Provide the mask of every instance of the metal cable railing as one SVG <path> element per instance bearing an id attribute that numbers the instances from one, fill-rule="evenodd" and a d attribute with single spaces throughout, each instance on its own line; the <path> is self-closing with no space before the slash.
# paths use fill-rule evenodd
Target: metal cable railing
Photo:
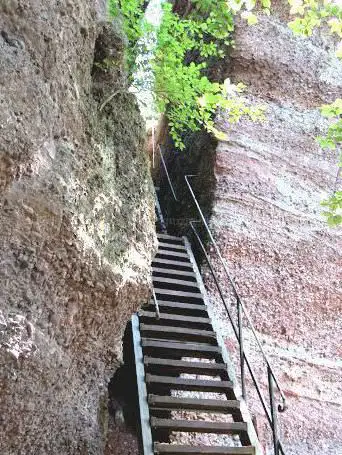
<path id="1" fill-rule="evenodd" d="M 178 200 L 173 186 L 168 172 L 167 168 L 162 152 L 160 145 L 158 145 L 158 149 L 160 154 L 162 164 L 165 171 L 170 188 L 173 196 L 174 200 L 178 202 Z"/>
<path id="2" fill-rule="evenodd" d="M 246 366 L 250 375 L 263 409 L 272 431 L 274 455 L 285 455 L 279 434 L 278 413 L 286 411 L 286 397 L 277 379 L 266 354 L 260 341 L 250 316 L 240 296 L 234 281 L 229 271 L 224 259 L 205 218 L 192 187 L 189 180 L 196 175 L 185 175 L 185 181 L 202 221 L 191 221 L 190 226 L 207 262 L 208 266 L 232 327 L 239 346 L 240 371 L 242 396 L 246 401 Z M 269 397 L 269 407 L 258 382 L 250 361 L 246 354 L 244 347 L 244 332 L 243 319 L 247 320 L 250 329 L 253 335 L 267 368 L 268 391 Z M 198 232 L 194 225 L 202 222 L 223 268 L 236 300 L 237 322 L 235 322 L 231 311 L 228 306 L 220 283 L 209 256 Z M 166 174 L 173 198 L 178 201 L 160 146 L 159 151 L 164 170 Z M 277 407 L 275 396 L 277 391 L 281 400 Z"/>
<path id="3" fill-rule="evenodd" d="M 153 287 L 152 291 L 154 303 L 156 311 L 155 310 L 156 314 L 156 319 L 159 320 L 160 318 L 160 310 L 158 301 L 155 293 L 154 289 Z"/>
<path id="4" fill-rule="evenodd" d="M 155 206 L 157 218 L 158 221 L 160 226 L 160 230 L 162 233 L 166 233 L 167 231 L 166 225 L 164 219 L 160 205 L 157 193 L 157 189 L 155 187 L 155 202 L 156 206 Z"/>
<path id="5" fill-rule="evenodd" d="M 257 342 L 260 347 L 260 342 L 256 334 L 255 329 L 245 308 L 238 294 L 235 295 L 237 307 L 237 325 L 235 322 L 232 314 L 226 302 L 223 291 L 216 273 L 202 241 L 197 230 L 193 225 L 198 222 L 191 221 L 190 225 L 197 241 L 200 246 L 208 265 L 221 299 L 223 303 L 234 333 L 239 345 L 240 371 L 242 396 L 246 401 L 246 378 L 245 367 L 247 367 L 251 377 L 261 404 L 272 430 L 272 434 L 274 445 L 274 453 L 277 455 L 281 453 L 285 455 L 279 437 L 277 411 L 282 412 L 286 409 L 286 399 L 281 389 L 263 349 L 261 348 L 262 354 L 267 366 L 267 372 L 269 388 L 270 410 L 268 408 L 266 400 L 261 391 L 261 386 L 257 380 L 256 375 L 248 358 L 244 349 L 243 332 L 242 313 L 244 313 Z M 274 384 L 276 384 L 282 399 L 282 401 L 277 410 L 275 403 Z"/>

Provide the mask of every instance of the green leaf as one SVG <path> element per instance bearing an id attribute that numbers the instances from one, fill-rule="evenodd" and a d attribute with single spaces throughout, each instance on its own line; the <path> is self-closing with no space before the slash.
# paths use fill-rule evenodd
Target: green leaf
<path id="1" fill-rule="evenodd" d="M 258 19 L 256 15 L 249 11 L 246 11 L 241 14 L 241 17 L 247 20 L 248 25 L 254 25 L 258 23 Z"/>
<path id="2" fill-rule="evenodd" d="M 342 42 L 340 43 L 339 44 L 336 51 L 336 56 L 341 59 L 342 59 Z"/>
<path id="3" fill-rule="evenodd" d="M 337 215 L 329 214 L 327 221 L 328 225 L 331 227 L 335 227 L 341 224 L 342 222 L 342 215 Z"/>

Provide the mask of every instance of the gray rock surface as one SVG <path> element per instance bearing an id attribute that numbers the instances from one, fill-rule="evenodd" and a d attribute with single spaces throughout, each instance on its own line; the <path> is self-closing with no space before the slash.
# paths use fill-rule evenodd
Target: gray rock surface
<path id="1" fill-rule="evenodd" d="M 132 313 L 148 298 L 150 286 L 150 261 L 155 248 L 153 196 L 147 156 L 144 150 L 144 127 L 133 95 L 127 93 L 123 60 L 124 40 L 118 28 L 98 22 L 94 3 L 75 0 L 54 0 L 40 1 L 4 0 L 0 7 L 0 233 L 0 281 L 0 406 L 1 426 L 0 451 L 1 455 L 58 454 L 103 454 L 107 420 L 107 383 L 120 361 L 123 330 Z M 103 65 L 103 58 L 110 58 L 110 66 Z M 115 91 L 115 95 L 104 105 L 104 101 Z"/>
<path id="2" fill-rule="evenodd" d="M 212 226 L 239 288 L 289 398 L 289 409 L 282 417 L 287 454 L 336 455 L 342 452 L 341 352 L 342 310 L 342 236 L 341 229 L 329 229 L 325 223 L 320 202 L 333 190 L 337 169 L 337 152 L 321 151 L 314 138 L 323 132 L 327 125 L 320 117 L 317 107 L 323 103 L 331 102 L 342 93 L 342 63 L 335 58 L 331 42 L 316 34 L 311 40 L 293 36 L 284 19 L 283 14 L 261 17 L 258 25 L 250 27 L 239 23 L 235 36 L 236 45 L 225 75 L 235 82 L 245 82 L 252 101 L 266 106 L 267 121 L 262 124 L 254 124 L 246 121 L 234 127 L 228 127 L 223 117 L 218 121 L 230 136 L 229 142 L 219 144 L 215 168 L 217 182 Z M 251 333 L 246 332 L 246 345 L 256 366 L 261 373 L 262 364 L 258 360 L 257 350 Z M 260 427 L 264 428 L 264 420 L 252 394 L 249 403 L 260 421 Z M 226 333 L 228 347 L 232 342 L 227 321 L 222 326 Z M 212 282 L 208 279 L 215 305 L 219 308 Z M 259 372 L 261 381 L 266 387 L 266 377 Z M 218 308 L 218 317 L 222 321 L 222 314 Z"/>

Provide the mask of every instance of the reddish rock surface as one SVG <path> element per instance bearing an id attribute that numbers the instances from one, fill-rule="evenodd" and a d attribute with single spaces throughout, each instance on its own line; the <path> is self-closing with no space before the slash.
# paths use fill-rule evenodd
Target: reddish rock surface
<path id="1" fill-rule="evenodd" d="M 219 123 L 230 133 L 230 141 L 219 145 L 216 164 L 217 187 L 212 225 L 223 253 L 281 382 L 289 398 L 289 409 L 283 416 L 283 433 L 287 454 L 340 455 L 342 451 L 341 365 L 342 301 L 342 229 L 329 229 L 322 218 L 320 202 L 333 190 L 337 169 L 337 153 L 321 151 L 314 138 L 325 130 L 326 124 L 321 119 L 316 106 L 331 101 L 342 92 L 342 65 L 335 57 L 330 45 L 318 36 L 310 40 L 293 37 L 285 22 L 275 16 L 262 18 L 256 27 L 238 26 L 236 33 L 236 45 L 227 74 L 234 82 L 244 82 L 252 99 L 267 107 L 267 120 L 262 124 L 243 123 L 230 129 L 222 118 Z M 246 343 L 257 369 L 261 368 L 251 334 L 246 332 Z M 207 283 L 221 319 L 221 313 L 212 284 L 208 278 Z M 226 332 L 229 347 L 232 341 L 227 322 L 222 322 L 222 329 Z M 259 415 L 252 396 L 251 407 Z M 267 378 L 261 376 L 264 387 Z"/>

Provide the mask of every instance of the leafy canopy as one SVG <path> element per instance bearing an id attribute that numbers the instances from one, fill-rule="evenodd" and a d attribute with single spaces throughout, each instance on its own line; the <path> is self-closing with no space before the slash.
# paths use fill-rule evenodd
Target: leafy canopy
<path id="1" fill-rule="evenodd" d="M 257 24 L 258 18 L 252 11 L 259 5 L 268 16 L 271 9 L 271 0 L 260 0 L 257 6 L 257 0 L 192 0 L 189 14 L 185 17 L 181 17 L 173 12 L 171 3 L 165 3 L 163 20 L 158 32 L 158 42 L 153 65 L 155 77 L 155 93 L 159 110 L 167 114 L 171 135 L 178 149 L 184 149 L 183 133 L 187 131 L 197 131 L 204 128 L 216 135 L 220 139 L 226 139 L 225 135 L 216 129 L 213 118 L 218 109 L 226 110 L 229 123 L 238 122 L 243 115 L 255 121 L 263 119 L 263 108 L 251 106 L 242 95 L 244 88 L 242 84 L 233 85 L 228 80 L 223 84 L 210 81 L 207 75 L 208 68 L 213 60 L 223 58 L 234 44 L 231 37 L 234 27 L 234 16 L 239 12 L 249 25 Z M 296 35 L 310 36 L 317 27 L 327 26 L 330 33 L 339 39 L 336 55 L 342 59 L 342 8 L 340 0 L 289 0 L 290 12 L 295 18 L 288 24 Z M 112 18 L 120 14 L 124 20 L 124 28 L 129 41 L 127 60 L 128 68 L 131 74 L 134 70 L 137 53 L 137 43 L 147 30 L 143 17 L 145 0 L 109 0 L 109 11 Z M 321 111 L 323 116 L 332 120 L 325 136 L 317 138 L 320 145 L 327 149 L 336 149 L 342 145 L 342 99 L 337 99 L 333 104 L 322 106 Z M 336 191 L 329 199 L 323 202 L 328 223 L 332 225 L 342 224 L 342 191 Z M 338 165 L 342 168 L 342 157 Z"/>
<path id="2" fill-rule="evenodd" d="M 334 103 L 322 106 L 321 112 L 324 117 L 332 119 L 332 121 L 325 136 L 316 138 L 322 147 L 323 148 L 333 150 L 342 145 L 342 99 L 337 99 Z M 334 194 L 327 200 L 321 204 L 327 209 L 323 213 L 326 217 L 329 225 L 334 226 L 342 224 L 342 191 L 334 191 Z M 342 168 L 342 153 L 340 153 L 339 160 L 339 169 L 338 178 Z"/>
<path id="3" fill-rule="evenodd" d="M 137 46 L 138 41 L 141 39 L 147 29 L 147 23 L 143 20 L 144 12 L 144 0 L 109 0 L 108 7 L 109 17 L 114 18 L 120 16 L 123 18 L 123 23 L 124 31 L 129 42 L 126 54 L 127 65 L 128 71 L 130 75 L 134 72 L 136 59 L 138 51 Z"/>
<path id="4" fill-rule="evenodd" d="M 263 118 L 263 110 L 259 107 L 250 106 L 241 95 L 243 88 L 242 84 L 234 85 L 228 81 L 224 84 L 210 81 L 206 74 L 208 66 L 213 59 L 223 58 L 227 52 L 228 46 L 232 44 L 231 35 L 233 28 L 233 14 L 226 1 L 214 0 L 194 0 L 191 12 L 185 17 L 181 17 L 172 11 L 172 5 L 167 2 L 164 6 L 164 14 L 162 23 L 158 31 L 157 48 L 153 65 L 155 77 L 155 90 L 159 110 L 166 113 L 169 121 L 170 133 L 177 147 L 181 150 L 185 148 L 182 138 L 183 133 L 187 131 L 197 131 L 204 128 L 213 133 L 221 139 L 225 139 L 225 134 L 215 129 L 213 117 L 218 108 L 227 110 L 228 118 L 231 123 L 236 122 L 244 115 L 254 120 Z"/>
<path id="5" fill-rule="evenodd" d="M 291 7 L 290 13 L 297 17 L 288 24 L 295 34 L 306 36 L 311 36 L 315 28 L 324 26 L 329 28 L 330 34 L 337 38 L 339 42 L 336 52 L 336 56 L 342 59 L 342 3 L 338 0 L 289 0 Z M 342 143 L 342 99 L 337 99 L 332 104 L 328 104 L 321 107 L 321 115 L 332 120 L 325 136 L 318 137 L 317 139 L 322 148 L 327 149 L 334 150 L 341 147 Z M 323 213 L 326 217 L 329 225 L 334 226 L 342 224 L 342 191 L 334 191 L 333 195 L 321 204 L 327 209 Z M 339 167 L 338 178 L 341 173 L 342 163 L 342 158 L 340 153 L 338 167 Z"/>
<path id="6" fill-rule="evenodd" d="M 342 4 L 336 0 L 288 0 L 291 7 L 290 13 L 295 16 L 294 20 L 288 24 L 295 34 L 307 36 L 311 36 L 315 28 L 326 25 L 329 29 L 331 34 L 339 38 L 339 42 L 336 53 L 337 57 L 342 57 Z"/>

